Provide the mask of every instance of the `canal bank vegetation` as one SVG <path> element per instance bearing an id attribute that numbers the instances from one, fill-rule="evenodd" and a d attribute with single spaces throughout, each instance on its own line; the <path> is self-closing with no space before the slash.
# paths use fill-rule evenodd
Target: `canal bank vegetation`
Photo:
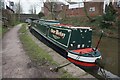
<path id="1" fill-rule="evenodd" d="M 88 26 L 92 28 L 94 33 L 96 34 L 100 34 L 99 33 L 102 29 L 105 33 L 104 36 L 118 38 L 118 28 L 120 25 L 120 21 L 118 17 L 119 17 L 117 10 L 115 10 L 111 2 L 110 3 L 107 7 L 106 5 L 105 13 L 101 15 L 93 17 L 89 16 L 90 15 L 83 16 L 68 17 L 64 18 L 60 20 L 61 22 L 62 23 L 67 24 L 71 24 L 75 26 Z M 88 19 L 88 16 L 92 19 L 92 21 Z"/>
<path id="2" fill-rule="evenodd" d="M 43 61 L 48 61 L 54 63 L 51 56 L 46 53 L 43 49 L 39 48 L 40 47 L 36 44 L 35 43 L 31 38 L 28 34 L 27 36 L 28 33 L 27 32 L 26 26 L 28 25 L 25 24 L 24 23 L 22 27 L 19 31 L 20 35 L 20 39 L 26 52 L 30 57 L 33 61 L 38 61 L 39 62 L 40 61 L 45 62 Z"/>
<path id="3" fill-rule="evenodd" d="M 51 55 L 50 55 L 44 50 L 37 45 L 30 36 L 29 34 L 28 36 L 28 33 L 27 24 L 23 24 L 20 30 L 19 31 L 19 36 L 21 41 L 23 45 L 23 47 L 26 53 L 34 64 L 35 62 L 36 64 L 39 68 L 41 64 L 43 67 L 47 67 L 45 66 L 46 64 L 48 68 L 48 66 L 55 67 L 53 66 L 58 66 L 59 64 L 52 59 Z M 73 78 L 72 75 L 71 75 L 66 71 L 64 69 L 60 69 L 60 71 L 56 73 L 54 72 L 53 71 L 54 74 L 52 75 L 56 74 L 60 74 L 60 76 L 58 77 L 63 78 Z M 43 72 L 45 72 L 44 70 Z M 48 70 L 47 72 L 49 72 Z"/>
<path id="4" fill-rule="evenodd" d="M 96 36 L 96 34 L 99 35 L 101 30 L 103 30 L 105 34 L 104 35 L 104 36 L 118 38 L 118 28 L 120 25 L 120 20 L 117 20 L 113 22 L 114 21 L 106 21 L 105 23 L 102 15 L 100 16 L 92 17 L 96 20 L 94 22 L 90 22 L 87 17 L 81 17 L 83 16 L 79 17 L 81 16 L 77 17 L 79 16 L 74 17 L 70 17 L 66 18 L 60 20 L 61 23 L 68 24 L 76 26 L 80 26 L 91 27 L 93 30 L 93 32 Z"/>
<path id="5" fill-rule="evenodd" d="M 15 12 L 10 8 L 5 8 L 7 9 L 2 8 L 2 16 L 0 22 L 1 20 L 2 28 L 2 33 L 3 37 L 4 35 L 7 31 L 10 31 L 8 30 L 14 27 L 14 26 L 20 23 L 19 16 L 17 16 Z M 8 7 L 8 6 L 7 5 L 7 7 Z"/>
<path id="6" fill-rule="evenodd" d="M 1 31 L 2 35 L 2 37 L 3 37 L 5 33 L 9 31 L 13 26 L 12 27 L 8 26 L 7 27 L 3 26 L 1 28 L 2 33 Z"/>
<path id="7" fill-rule="evenodd" d="M 0 27 L 0 31 L 2 31 L 0 33 L 0 37 L 3 37 L 5 33 L 9 31 L 11 28 L 16 27 L 14 26 L 20 23 L 21 22 L 15 22 L 15 25 L 6 27 L 1 26 L 3 27 Z"/>
<path id="8" fill-rule="evenodd" d="M 3 26 L 0 26 L 1 31 L 1 35 L 4 36 L 4 34 L 16 25 L 22 23 L 20 21 L 16 20 L 15 22 L 15 19 L 12 23 L 12 25 L 8 25 L 11 23 L 8 24 L 4 22 L 3 21 L 2 25 Z M 7 24 L 5 25 L 3 25 L 3 24 Z"/>

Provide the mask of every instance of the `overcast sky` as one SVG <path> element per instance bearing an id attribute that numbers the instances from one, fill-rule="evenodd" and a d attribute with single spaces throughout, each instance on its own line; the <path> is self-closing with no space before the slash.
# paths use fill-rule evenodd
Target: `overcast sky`
<path id="1" fill-rule="evenodd" d="M 20 1 L 20 3 L 22 6 L 23 7 L 23 13 L 29 13 L 30 7 L 31 5 L 35 5 L 36 8 L 36 13 L 39 13 L 41 11 L 41 7 L 43 7 L 43 1 L 46 1 L 46 0 L 5 0 L 6 4 L 8 4 L 9 1 L 13 1 L 13 2 L 18 3 Z M 83 0 L 67 0 L 72 2 L 82 2 Z M 63 3 L 68 4 L 65 0 L 52 0 L 52 1 L 60 1 L 63 2 Z M 73 8 L 79 5 L 70 5 L 70 8 Z M 109 2 L 109 0 L 105 0 L 106 2 Z M 83 6 L 83 4 L 81 4 L 81 8 Z M 87 0 L 87 1 L 91 1 L 91 0 Z M 98 0 L 97 1 L 98 1 Z M 100 1 L 100 0 L 99 0 Z"/>
<path id="2" fill-rule="evenodd" d="M 35 5 L 36 9 L 36 13 L 39 13 L 41 11 L 41 7 L 43 7 L 43 1 L 47 1 L 45 0 L 5 0 L 6 4 L 9 5 L 9 1 L 14 1 L 12 2 L 18 3 L 20 1 L 21 6 L 22 4 L 23 9 L 23 13 L 29 13 L 30 7 L 31 5 Z M 51 0 L 53 1 L 57 1 L 58 2 L 59 1 L 64 3 L 65 4 L 69 4 L 64 0 Z M 82 0 L 71 0 L 71 3 L 72 2 L 82 2 Z M 74 8 L 75 7 L 79 5 L 70 5 L 70 8 Z M 81 6 L 83 6 L 82 3 Z M 67 0 L 69 1 L 70 1 L 70 0 Z"/>
<path id="3" fill-rule="evenodd" d="M 41 7 L 43 6 L 42 2 L 39 0 L 20 0 L 20 2 L 21 6 L 22 4 L 23 13 L 29 13 L 30 7 L 31 5 L 35 5 L 36 9 L 36 11 L 37 13 L 41 11 Z M 19 1 L 19 0 L 6 0 L 7 5 L 9 5 L 8 2 L 10 1 L 14 1 L 12 2 L 18 3 Z"/>

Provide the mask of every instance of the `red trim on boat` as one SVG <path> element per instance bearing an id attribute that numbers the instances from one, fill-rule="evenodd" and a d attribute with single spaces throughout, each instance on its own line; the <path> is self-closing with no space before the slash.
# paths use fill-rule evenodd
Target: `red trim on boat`
<path id="1" fill-rule="evenodd" d="M 72 50 L 74 52 L 82 54 L 89 53 L 93 51 L 92 48 L 84 48 L 86 49 L 82 49 Z"/>
<path id="2" fill-rule="evenodd" d="M 91 63 L 83 62 L 75 60 L 71 58 L 66 58 L 71 62 L 81 66 L 92 67 L 97 65 L 93 63 Z"/>

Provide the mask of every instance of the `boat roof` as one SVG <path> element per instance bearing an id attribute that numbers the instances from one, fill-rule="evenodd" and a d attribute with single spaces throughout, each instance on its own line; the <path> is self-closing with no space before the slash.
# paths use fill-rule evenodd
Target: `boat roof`
<path id="1" fill-rule="evenodd" d="M 45 22 L 60 22 L 57 20 L 45 20 Z"/>
<path id="2" fill-rule="evenodd" d="M 92 29 L 89 27 L 87 27 L 75 26 L 67 24 L 56 24 L 53 26 L 57 26 L 62 27 L 63 26 L 64 27 L 77 29 L 79 28 L 80 29 Z"/>
<path id="3" fill-rule="evenodd" d="M 76 26 L 75 26 L 68 24 L 62 24 L 57 20 L 48 20 L 40 19 L 40 21 L 44 21 L 46 25 L 47 24 L 52 25 L 58 27 L 64 27 L 74 29 L 90 29 L 91 31 L 91 28 L 89 27 Z"/>

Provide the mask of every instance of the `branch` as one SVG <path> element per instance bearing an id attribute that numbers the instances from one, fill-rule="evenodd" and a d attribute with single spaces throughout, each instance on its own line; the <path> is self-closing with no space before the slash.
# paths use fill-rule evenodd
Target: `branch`
<path id="1" fill-rule="evenodd" d="M 44 2 L 44 8 L 45 6 L 48 10 L 49 11 L 51 12 L 51 10 Z"/>

